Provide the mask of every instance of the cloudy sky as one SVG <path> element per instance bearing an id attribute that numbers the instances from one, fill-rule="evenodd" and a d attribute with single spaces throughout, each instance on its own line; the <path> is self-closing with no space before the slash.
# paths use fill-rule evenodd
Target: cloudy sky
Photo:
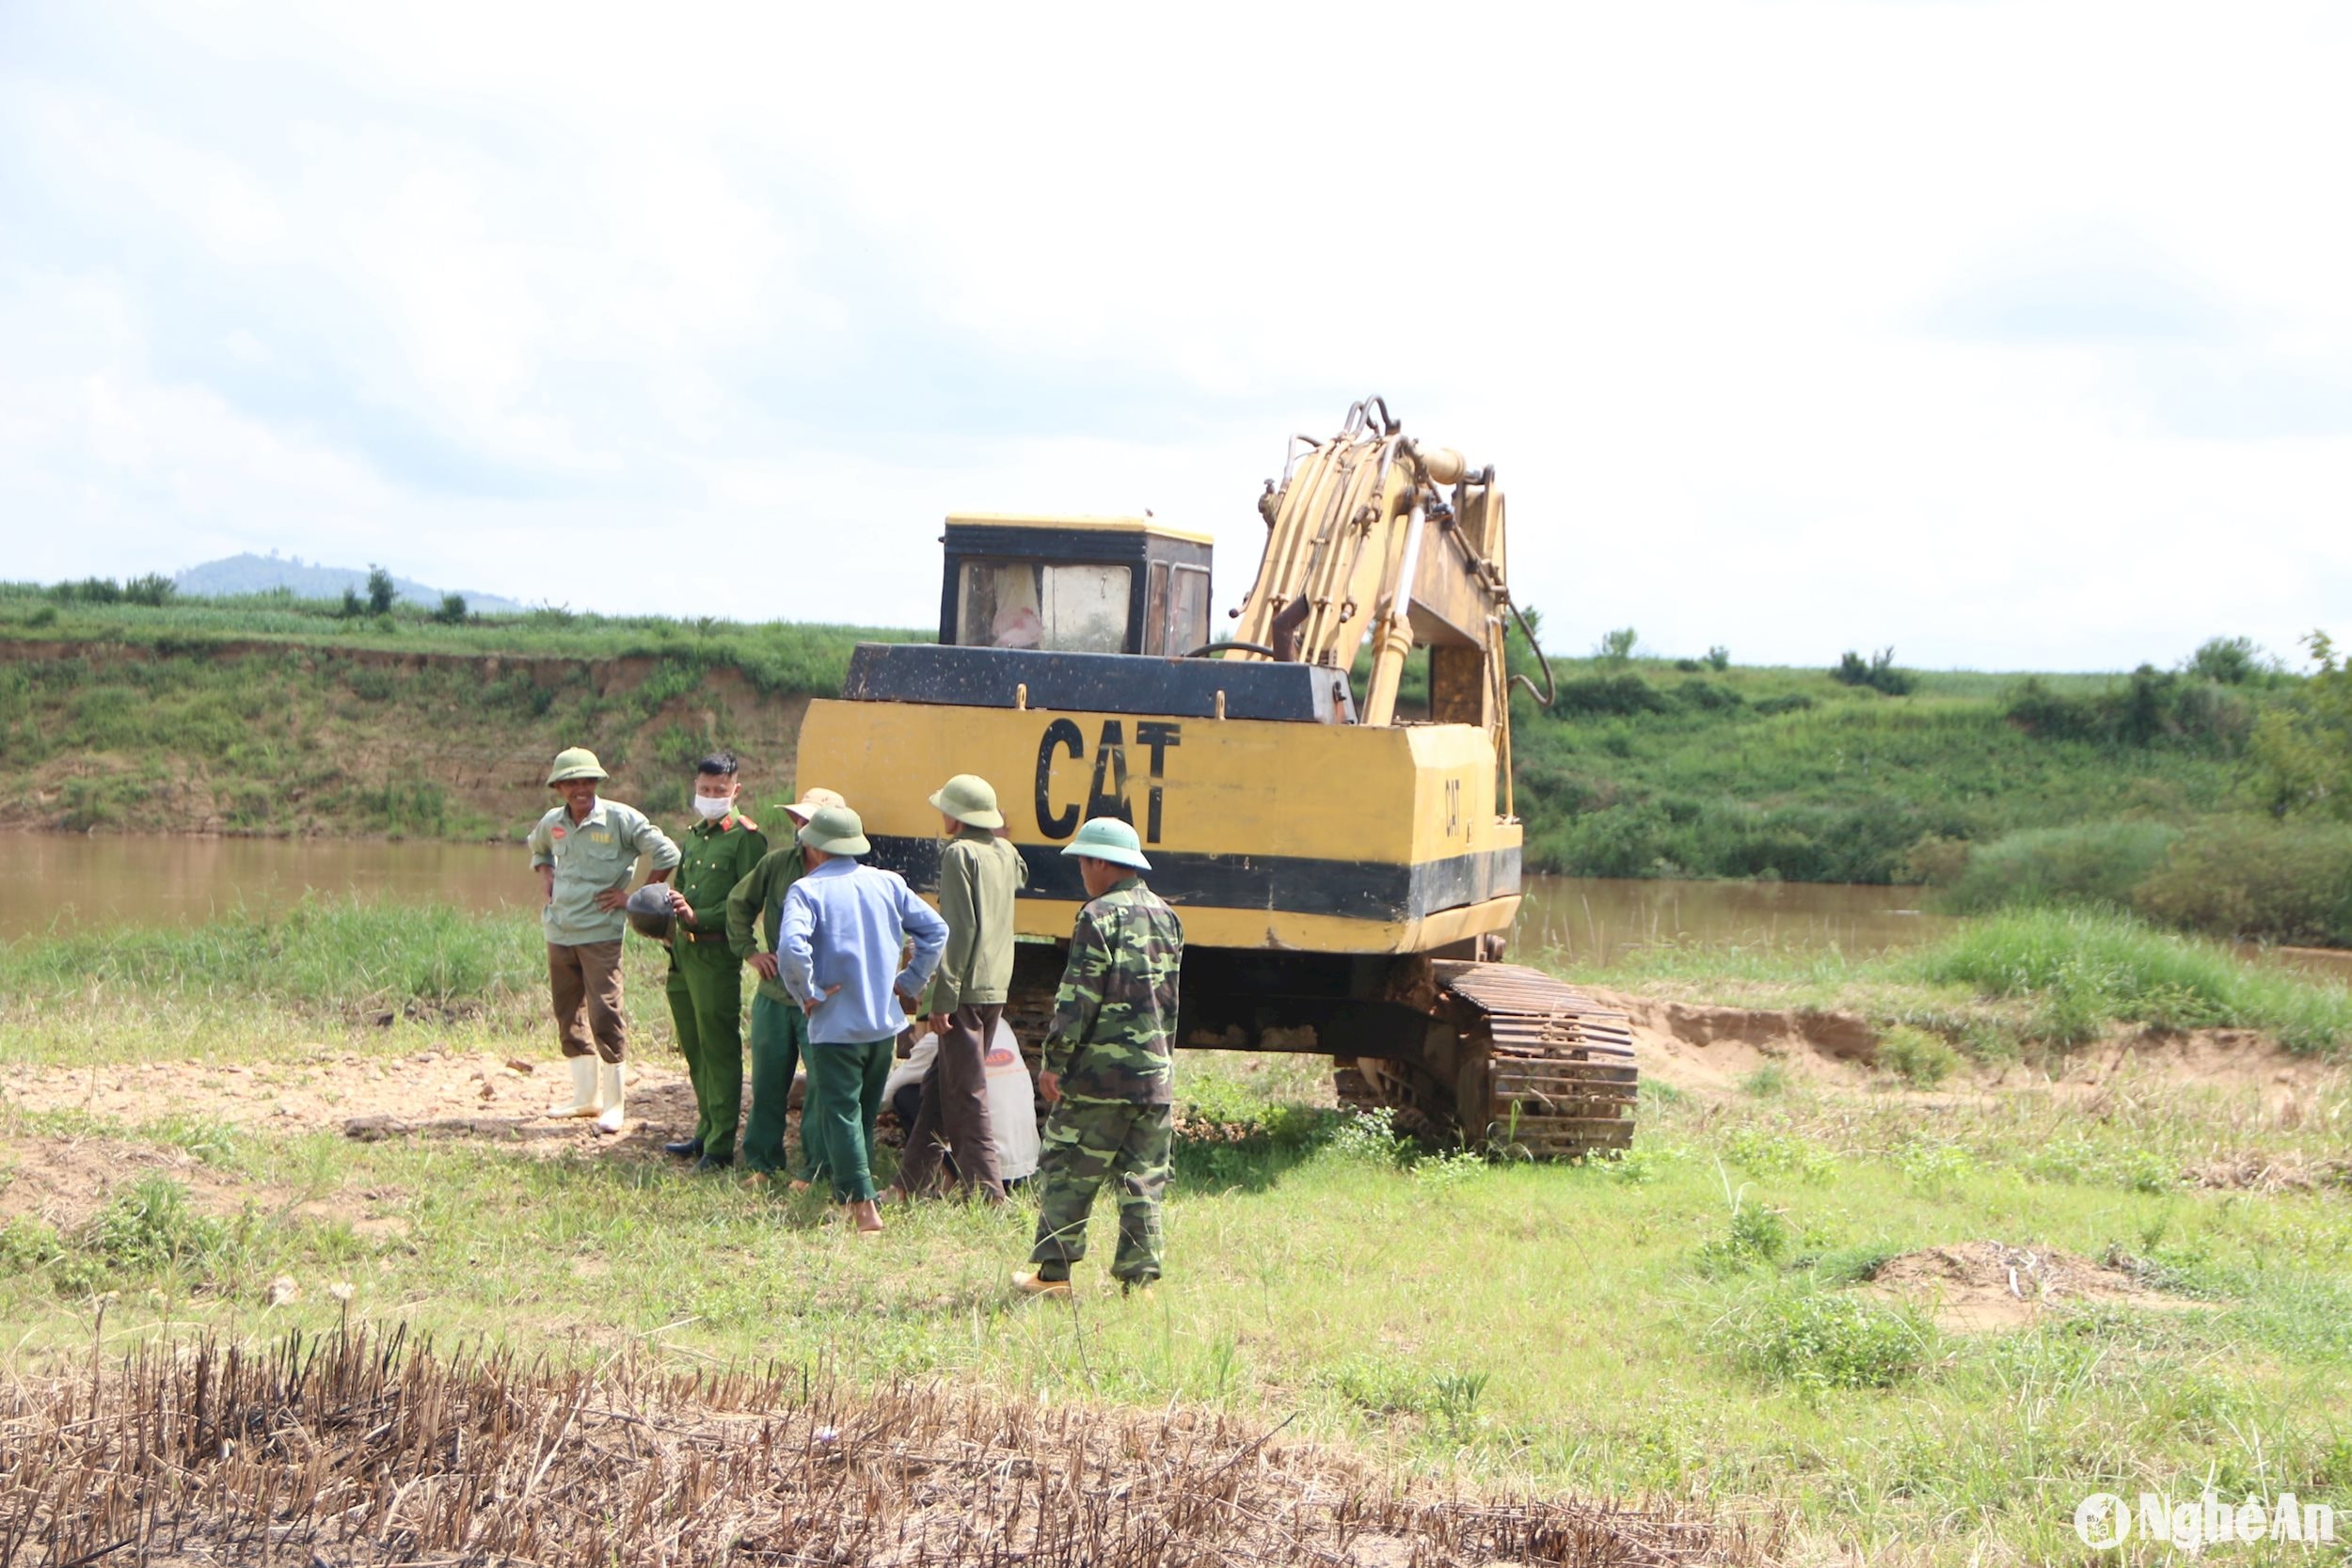
<path id="1" fill-rule="evenodd" d="M 2313 626 L 2352 631 L 2352 10 L 2340 7 L 2002 4 L 1055 8 L 113 5 L 0 0 L 0 578 L 131 574 L 268 548 L 581 609 L 919 625 L 936 615 L 938 520 L 957 509 L 1154 514 L 1224 541 L 1220 606 L 1239 594 L 1262 533 L 1252 500 L 1293 433 L 1329 434 L 1354 398 L 1384 392 L 1409 430 L 1496 465 L 1511 495 L 1514 585 L 1569 653 L 1627 624 L 1653 649 L 1808 664 L 1881 644 L 1921 666 L 2108 668 L 2176 660 L 2208 634 L 2246 634 L 2282 653 Z"/>

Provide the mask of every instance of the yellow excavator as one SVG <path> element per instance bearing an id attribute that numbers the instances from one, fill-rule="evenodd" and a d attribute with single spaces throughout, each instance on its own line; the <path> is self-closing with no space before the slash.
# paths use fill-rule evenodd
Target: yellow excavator
<path id="1" fill-rule="evenodd" d="M 1136 827 L 1154 868 L 1147 880 L 1177 909 L 1186 934 L 1179 1034 L 1184 1046 L 1329 1054 L 1343 1103 L 1391 1109 L 1402 1130 L 1537 1158 L 1574 1158 L 1630 1145 L 1637 1078 L 1628 1022 L 1545 973 L 1500 961 L 1519 903 L 1522 830 L 1512 805 L 1509 697 L 1515 682 L 1548 700 L 1509 660 L 1504 501 L 1492 468 L 1412 438 L 1375 397 L 1353 405 L 1332 437 L 1297 436 L 1260 501 L 1265 548 L 1229 640 L 1211 639 L 1211 539 L 1143 519 L 961 515 L 947 518 L 938 642 L 857 646 L 841 699 L 812 704 L 799 739 L 798 777 L 841 790 L 863 814 L 877 863 L 932 891 L 941 842 L 926 796 L 941 778 L 967 771 L 992 780 L 1030 875 L 1017 908 L 1021 943 L 1009 1017 L 1035 1048 L 1083 889 L 1061 847 L 1086 817 L 1116 814 Z M 1367 642 L 1372 656 L 1359 691 L 1351 673 Z"/>

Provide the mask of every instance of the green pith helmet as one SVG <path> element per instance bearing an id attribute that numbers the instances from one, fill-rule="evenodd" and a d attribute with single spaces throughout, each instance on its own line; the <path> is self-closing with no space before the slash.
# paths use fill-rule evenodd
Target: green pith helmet
<path id="1" fill-rule="evenodd" d="M 951 778 L 928 800 L 931 806 L 967 825 L 991 830 L 1003 828 L 1004 822 L 993 788 L 986 780 L 972 774 L 960 774 Z"/>
<path id="2" fill-rule="evenodd" d="M 635 890 L 627 900 L 623 910 L 628 924 L 641 934 L 653 940 L 666 942 L 671 940 L 675 921 L 674 906 L 667 884 L 647 883 Z"/>
<path id="3" fill-rule="evenodd" d="M 582 779 L 601 781 L 609 776 L 593 752 L 585 748 L 573 747 L 564 750 L 554 758 L 547 783 L 550 786 L 565 782 Z"/>
<path id="4" fill-rule="evenodd" d="M 1139 870 L 1151 870 L 1151 864 L 1142 852 L 1139 839 L 1132 824 L 1115 817 L 1103 816 L 1089 819 L 1083 824 L 1071 843 L 1061 851 L 1064 856 L 1089 857 Z"/>
<path id="5" fill-rule="evenodd" d="M 823 807 L 817 812 L 796 835 L 803 845 L 829 855 L 855 857 L 869 853 L 871 847 L 864 833 L 862 820 L 856 812 L 844 805 Z"/>

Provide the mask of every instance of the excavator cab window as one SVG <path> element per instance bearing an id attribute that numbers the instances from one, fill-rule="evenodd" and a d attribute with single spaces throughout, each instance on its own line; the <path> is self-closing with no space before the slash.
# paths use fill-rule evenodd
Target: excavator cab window
<path id="1" fill-rule="evenodd" d="M 1179 657 L 1207 644 L 1210 640 L 1209 596 L 1211 578 L 1206 568 L 1165 562 L 1151 563 L 1144 653 Z"/>
<path id="2" fill-rule="evenodd" d="M 940 641 L 952 645 L 1067 653 L 1183 656 L 1210 642 L 1212 547 L 1207 540 L 1165 528 L 1149 519 L 991 515 L 950 515 L 944 540 L 946 559 Z"/>
<path id="3" fill-rule="evenodd" d="M 980 560 L 963 562 L 960 616 L 956 640 L 961 645 L 1093 653 L 1124 652 L 1131 588 L 1131 569 L 1121 565 Z"/>

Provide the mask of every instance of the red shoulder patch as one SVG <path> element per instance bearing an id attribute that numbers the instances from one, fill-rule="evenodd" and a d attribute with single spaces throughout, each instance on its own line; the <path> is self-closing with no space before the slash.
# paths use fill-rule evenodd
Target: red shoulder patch
<path id="1" fill-rule="evenodd" d="M 747 832 L 759 832 L 758 825 L 749 817 L 738 815 L 731 818 L 733 823 Z"/>

